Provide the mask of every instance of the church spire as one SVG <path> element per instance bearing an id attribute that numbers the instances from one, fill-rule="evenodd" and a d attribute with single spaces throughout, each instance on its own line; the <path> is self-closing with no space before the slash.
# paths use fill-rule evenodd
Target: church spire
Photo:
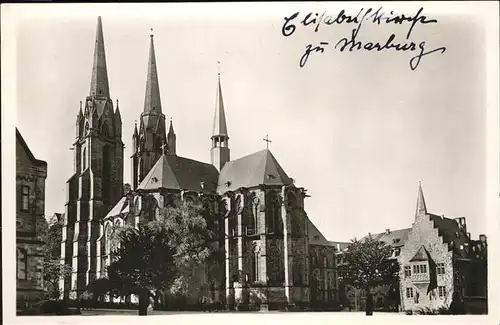
<path id="1" fill-rule="evenodd" d="M 94 57 L 92 73 L 90 91 L 90 96 L 94 95 L 98 97 L 104 97 L 109 98 L 109 87 L 105 54 L 104 41 L 101 17 L 99 15 L 97 23 L 96 37 L 94 53 Z"/>
<path id="2" fill-rule="evenodd" d="M 418 194 L 417 198 L 416 213 L 416 217 L 421 216 L 427 214 L 427 211 L 424 197 L 423 192 L 420 181 L 419 183 Z"/>
<path id="3" fill-rule="evenodd" d="M 225 115 L 223 99 L 221 86 L 220 73 L 218 73 L 218 78 L 216 98 L 215 110 L 213 130 L 213 136 L 223 136 L 228 137 L 227 127 Z"/>
<path id="4" fill-rule="evenodd" d="M 230 159 L 230 151 L 228 142 L 229 138 L 227 128 L 221 86 L 220 73 L 219 71 L 218 76 L 216 98 L 215 113 L 214 118 L 213 131 L 211 139 L 212 140 L 211 157 L 211 162 L 216 168 L 220 172 L 224 166 Z"/>
<path id="5" fill-rule="evenodd" d="M 168 133 L 167 138 L 168 147 L 168 151 L 170 155 L 176 155 L 176 135 L 174 130 L 173 125 L 172 119 L 170 119 L 170 124 Z"/>
<path id="6" fill-rule="evenodd" d="M 159 86 L 157 71 L 155 53 L 154 44 L 153 40 L 154 36 L 151 32 L 150 37 L 150 46 L 147 77 L 146 90 L 144 112 L 155 112 L 160 114 L 162 113 Z"/>

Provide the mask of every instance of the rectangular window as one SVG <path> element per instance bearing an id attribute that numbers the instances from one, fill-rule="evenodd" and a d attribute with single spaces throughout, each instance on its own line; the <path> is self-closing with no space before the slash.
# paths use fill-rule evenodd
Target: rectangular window
<path id="1" fill-rule="evenodd" d="M 438 275 L 442 275 L 445 274 L 445 268 L 444 263 L 437 263 L 437 273 Z"/>
<path id="2" fill-rule="evenodd" d="M 406 277 L 410 277 L 411 275 L 411 267 L 409 266 L 405 266 L 404 269 L 404 276 Z"/>
<path id="3" fill-rule="evenodd" d="M 446 295 L 446 287 L 442 286 L 440 286 L 439 285 L 438 290 L 439 297 L 445 297 Z"/>
<path id="4" fill-rule="evenodd" d="M 418 274 L 423 274 L 427 273 L 427 265 L 423 264 L 418 264 L 420 265 L 413 265 L 413 273 Z"/>
<path id="5" fill-rule="evenodd" d="M 27 267 L 28 263 L 27 252 L 25 249 L 18 249 L 17 252 L 17 278 L 19 279 L 23 279 L 23 280 L 27 279 Z"/>
<path id="6" fill-rule="evenodd" d="M 30 190 L 29 186 L 23 185 L 21 188 L 21 211 L 28 211 L 29 209 L 29 195 Z"/>
<path id="7" fill-rule="evenodd" d="M 413 298 L 413 288 L 406 288 L 406 297 L 409 298 Z"/>

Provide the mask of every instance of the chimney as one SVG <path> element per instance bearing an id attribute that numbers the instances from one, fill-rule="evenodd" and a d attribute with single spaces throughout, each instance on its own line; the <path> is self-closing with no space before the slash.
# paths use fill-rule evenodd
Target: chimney
<path id="1" fill-rule="evenodd" d="M 386 234 L 390 234 L 390 229 L 386 229 Z"/>

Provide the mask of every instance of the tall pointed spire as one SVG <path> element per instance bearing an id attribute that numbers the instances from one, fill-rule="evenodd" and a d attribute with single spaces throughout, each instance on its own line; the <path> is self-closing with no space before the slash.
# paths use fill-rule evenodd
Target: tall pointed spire
<path id="1" fill-rule="evenodd" d="M 155 54 L 154 43 L 153 38 L 154 36 L 151 32 L 150 39 L 150 46 L 147 77 L 146 90 L 144 112 L 155 112 L 159 114 L 162 112 L 161 105 L 159 86 Z"/>
<path id="2" fill-rule="evenodd" d="M 109 87 L 107 71 L 106 58 L 105 53 L 103 32 L 102 25 L 101 17 L 99 15 L 97 23 L 96 37 L 94 53 L 94 57 L 92 73 L 90 91 L 90 96 L 94 95 L 100 97 L 109 97 Z"/>
<path id="3" fill-rule="evenodd" d="M 424 197 L 422 187 L 420 181 L 419 183 L 418 194 L 417 198 L 416 213 L 416 217 L 419 216 L 421 216 L 427 214 L 427 211 Z"/>
<path id="4" fill-rule="evenodd" d="M 220 73 L 219 71 L 218 76 L 218 80 L 216 98 L 215 111 L 213 129 L 213 136 L 228 136 L 227 126 L 226 121 L 224 107 L 222 92 L 221 86 Z"/>
<path id="5" fill-rule="evenodd" d="M 168 134 L 171 135 L 171 134 L 175 134 L 175 131 L 174 131 L 172 119 L 170 117 L 170 122 Z"/>

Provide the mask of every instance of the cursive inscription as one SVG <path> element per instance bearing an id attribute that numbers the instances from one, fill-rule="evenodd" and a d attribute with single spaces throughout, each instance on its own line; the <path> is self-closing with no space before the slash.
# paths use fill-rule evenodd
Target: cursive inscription
<path id="1" fill-rule="evenodd" d="M 343 9 L 337 15 L 330 15 L 325 12 L 321 13 L 314 13 L 310 12 L 300 17 L 300 12 L 297 12 L 285 18 L 281 31 L 283 36 L 290 37 L 295 33 L 298 26 L 306 28 L 312 28 L 314 32 L 318 32 L 322 26 L 327 26 L 345 24 L 352 24 L 353 28 L 349 37 L 344 37 L 334 43 L 323 41 L 317 45 L 309 44 L 305 47 L 305 50 L 299 61 L 299 66 L 304 67 L 312 53 L 324 53 L 328 46 L 341 52 L 348 51 L 350 52 L 355 51 L 384 51 L 393 50 L 399 52 L 413 52 L 414 54 L 409 61 L 410 69 L 415 71 L 424 57 L 434 53 L 445 53 L 446 47 L 442 46 L 432 49 L 428 49 L 425 41 L 415 42 L 410 39 L 413 29 L 418 25 L 437 24 L 438 20 L 429 18 L 423 14 L 423 8 L 420 8 L 414 15 L 408 15 L 402 14 L 396 15 L 393 11 L 385 12 L 381 6 L 376 10 L 369 8 L 361 8 L 356 15 L 349 15 Z M 410 25 L 403 41 L 398 41 L 396 34 L 392 33 L 387 38 L 382 41 L 367 41 L 363 40 L 358 36 L 362 26 L 368 22 L 375 25 L 390 24 L 401 25 L 406 24 Z"/>

